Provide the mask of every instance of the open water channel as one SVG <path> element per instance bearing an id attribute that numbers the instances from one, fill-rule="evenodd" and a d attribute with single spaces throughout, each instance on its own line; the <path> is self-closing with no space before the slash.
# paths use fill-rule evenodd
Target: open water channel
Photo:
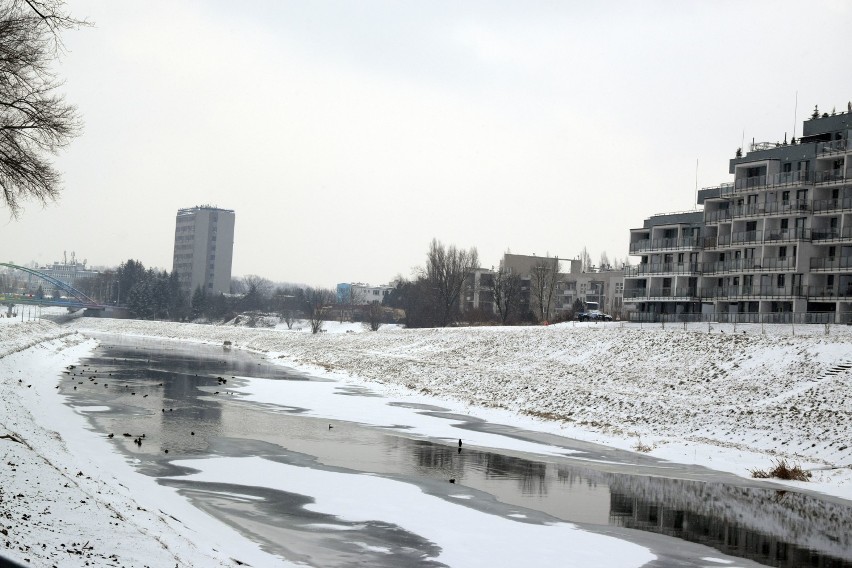
<path id="1" fill-rule="evenodd" d="M 286 382 L 300 389 L 329 386 L 328 381 L 299 374 L 254 354 L 208 346 L 100 335 L 101 343 L 91 357 L 64 375 L 59 387 L 73 406 L 86 413 L 96 430 L 112 437 L 116 449 L 135 459 L 139 471 L 177 489 L 200 508 L 230 524 L 275 555 L 314 566 L 439 566 L 436 542 L 381 518 L 359 523 L 310 508 L 313 495 L 248 483 L 217 483 L 191 479 L 185 460 L 257 458 L 321 472 L 367 473 L 418 487 L 423 493 L 522 524 L 568 521 L 589 532 L 612 536 L 650 548 L 658 558 L 648 566 L 707 566 L 707 556 L 723 560 L 738 556 L 737 567 L 758 564 L 783 567 L 852 567 L 852 508 L 847 501 L 789 490 L 697 467 L 672 464 L 645 456 L 561 437 L 522 430 L 451 413 L 442 408 L 388 400 L 382 403 L 405 409 L 411 415 L 451 423 L 461 440 L 474 431 L 544 445 L 556 450 L 549 455 L 477 446 L 416 433 L 405 423 L 384 427 L 323 417 L 324 397 L 318 394 L 315 408 L 251 402 L 235 391 L 251 377 Z M 335 383 L 335 395 L 356 409 L 376 393 Z M 531 550 L 529 563 L 536 565 L 536 553 Z M 360 504 L 368 512 L 370 503 Z"/>

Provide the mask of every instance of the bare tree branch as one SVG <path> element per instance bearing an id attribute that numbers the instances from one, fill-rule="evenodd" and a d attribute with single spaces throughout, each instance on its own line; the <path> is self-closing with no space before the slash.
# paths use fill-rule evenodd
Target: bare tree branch
<path id="1" fill-rule="evenodd" d="M 0 0 L 0 188 L 3 202 L 14 219 L 20 215 L 23 201 L 33 199 L 45 204 L 59 195 L 61 178 L 50 159 L 80 133 L 82 126 L 77 110 L 56 92 L 62 84 L 55 74 L 52 67 L 63 48 L 60 35 L 61 30 L 76 28 L 88 23 L 71 18 L 64 10 L 64 3 L 60 0 Z"/>

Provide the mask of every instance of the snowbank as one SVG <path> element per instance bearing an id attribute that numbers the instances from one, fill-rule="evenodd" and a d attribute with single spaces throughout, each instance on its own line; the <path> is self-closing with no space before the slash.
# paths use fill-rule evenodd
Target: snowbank
<path id="1" fill-rule="evenodd" d="M 0 468 L 3 480 L 0 489 L 0 565 L 6 558 L 31 566 L 236 566 L 235 559 L 256 566 L 285 565 L 281 560 L 270 556 L 227 526 L 200 512 L 170 489 L 158 485 L 154 479 L 136 474 L 122 455 L 104 452 L 105 441 L 89 430 L 84 417 L 72 411 L 55 391 L 58 370 L 86 356 L 95 344 L 91 339 L 44 321 L 0 325 Z"/>

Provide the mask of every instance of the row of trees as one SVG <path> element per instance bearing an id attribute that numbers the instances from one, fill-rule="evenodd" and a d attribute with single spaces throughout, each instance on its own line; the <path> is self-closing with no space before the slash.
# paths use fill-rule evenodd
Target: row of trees
<path id="1" fill-rule="evenodd" d="M 321 330 L 325 309 L 334 302 L 334 291 L 322 288 L 300 287 L 274 287 L 269 280 L 255 275 L 233 280 L 230 294 L 206 294 L 201 288 L 197 288 L 190 298 L 182 291 L 176 272 L 160 271 L 145 268 L 139 260 L 128 260 L 120 265 L 113 275 L 115 279 L 114 296 L 110 296 L 110 302 L 123 304 L 134 317 L 142 319 L 158 319 L 182 321 L 203 318 L 222 321 L 232 319 L 242 312 L 276 313 L 289 328 L 299 319 L 305 319 L 314 333 Z"/>
<path id="2" fill-rule="evenodd" d="M 145 319 L 191 320 L 202 318 L 221 321 L 231 319 L 242 313 L 275 314 L 290 328 L 298 320 L 306 320 L 313 332 L 321 330 L 323 320 L 331 319 L 333 312 L 348 319 L 353 317 L 353 306 L 336 306 L 336 294 L 333 290 L 292 285 L 275 285 L 263 277 L 252 275 L 232 280 L 231 294 L 206 294 L 199 288 L 189 297 L 181 290 L 177 274 L 145 268 L 141 262 L 131 259 L 121 264 L 116 271 L 106 271 L 78 286 L 86 293 L 105 302 L 125 305 L 134 317 Z M 382 305 L 374 304 L 359 309 L 362 320 L 375 330 L 388 318 L 389 308 L 402 310 L 407 327 L 444 327 L 458 322 L 462 315 L 463 294 L 473 283 L 473 275 L 479 264 L 477 248 L 463 249 L 433 239 L 427 252 L 425 265 L 416 270 L 413 279 L 398 278 L 396 287 L 384 298 Z M 479 291 L 495 308 L 496 313 L 486 310 L 464 310 L 466 320 L 494 321 L 505 324 L 552 320 L 565 311 L 554 311 L 560 271 L 560 258 L 542 257 L 530 270 L 526 279 L 502 265 L 492 273 L 482 274 L 478 283 Z M 585 249 L 580 259 L 589 257 Z M 582 303 L 574 309 L 583 309 Z"/>

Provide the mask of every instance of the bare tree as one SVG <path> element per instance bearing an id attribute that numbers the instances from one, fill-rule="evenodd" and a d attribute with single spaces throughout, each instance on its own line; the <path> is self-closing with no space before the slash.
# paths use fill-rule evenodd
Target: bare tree
<path id="1" fill-rule="evenodd" d="M 584 246 L 579 256 L 581 263 L 581 267 L 583 272 L 588 272 L 592 266 L 591 257 L 586 247 Z"/>
<path id="2" fill-rule="evenodd" d="M 491 281 L 491 291 L 497 311 L 502 323 L 505 325 L 511 316 L 519 309 L 519 305 L 521 286 L 521 279 L 519 275 L 511 273 L 512 272 L 501 265 L 494 275 Z"/>
<path id="3" fill-rule="evenodd" d="M 364 311 L 366 319 L 365 323 L 371 331 L 378 331 L 383 322 L 384 308 L 379 302 L 375 301 L 369 304 Z"/>
<path id="4" fill-rule="evenodd" d="M 475 246 L 466 251 L 458 249 L 453 244 L 446 248 L 438 239 L 433 239 L 427 255 L 426 276 L 427 285 L 431 288 L 435 298 L 436 320 L 439 327 L 444 327 L 451 323 L 458 309 L 458 300 L 462 289 L 467 278 L 478 265 L 478 254 Z"/>
<path id="5" fill-rule="evenodd" d="M 296 320 L 297 311 L 296 291 L 279 287 L 275 291 L 272 296 L 271 301 L 272 308 L 279 316 L 280 320 L 284 322 L 290 331 Z"/>
<path id="6" fill-rule="evenodd" d="M 559 260 L 557 256 L 553 258 L 541 258 L 532 268 L 530 274 L 530 287 L 531 301 L 538 317 L 545 321 L 549 320 L 553 298 L 558 280 L 559 266 Z"/>
<path id="7" fill-rule="evenodd" d="M 243 297 L 240 302 L 242 310 L 257 310 L 262 309 L 266 299 L 268 298 L 273 284 L 267 279 L 257 275 L 248 275 L 242 278 L 240 289 L 242 290 Z"/>
<path id="8" fill-rule="evenodd" d="M 306 288 L 303 293 L 303 308 L 313 334 L 320 332 L 324 323 L 324 316 L 325 308 L 334 302 L 335 296 L 334 291 L 328 289 L 316 288 Z"/>
<path id="9" fill-rule="evenodd" d="M 610 262 L 607 254 L 605 251 L 601 253 L 599 262 L 599 266 L 601 269 L 605 269 L 609 267 L 610 266 Z"/>
<path id="10" fill-rule="evenodd" d="M 63 30 L 80 27 L 86 23 L 70 17 L 65 11 L 62 0 L 3 0 L 0 4 L 0 188 L 3 202 L 15 219 L 22 210 L 21 200 L 32 199 L 44 203 L 57 197 L 60 191 L 61 176 L 49 158 L 68 144 L 81 131 L 81 122 L 74 106 L 65 102 L 63 96 L 56 92 L 62 84 L 51 68 L 62 49 L 60 34 Z"/>

